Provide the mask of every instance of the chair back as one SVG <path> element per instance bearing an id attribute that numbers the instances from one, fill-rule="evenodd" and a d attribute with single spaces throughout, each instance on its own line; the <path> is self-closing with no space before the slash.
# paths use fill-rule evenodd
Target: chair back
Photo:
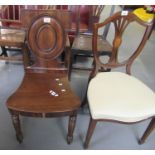
<path id="1" fill-rule="evenodd" d="M 65 27 L 67 30 L 69 26 L 68 23 L 70 23 L 70 17 L 69 19 L 70 13 L 66 10 L 64 15 L 64 11 L 51 10 L 51 12 L 46 10 L 47 11 L 30 10 L 31 11 L 24 10 L 24 15 L 28 14 L 31 16 L 26 16 L 24 21 L 23 24 L 25 24 L 25 27 L 29 25 L 30 25 L 26 36 L 25 44 L 34 55 L 34 64 L 30 67 L 31 69 L 42 70 L 46 70 L 50 71 L 55 70 L 67 70 L 67 68 L 62 63 L 59 58 L 60 55 L 63 51 L 65 47 L 66 43 L 66 36 Z"/>
<path id="2" fill-rule="evenodd" d="M 67 10 L 63 10 L 59 11 L 61 10 L 45 9 L 22 9 L 21 12 L 21 17 L 22 27 L 26 29 L 29 27 L 32 21 L 35 17 L 40 15 L 43 14 L 47 14 L 54 17 L 60 21 L 63 26 L 63 27 L 65 30 L 66 31 L 70 30 L 71 28 L 71 12 Z"/>
<path id="3" fill-rule="evenodd" d="M 93 27 L 93 36 L 92 45 L 94 57 L 94 61 L 95 65 L 93 72 L 92 72 L 91 76 L 95 76 L 98 71 L 100 70 L 107 71 L 107 69 L 110 69 L 118 67 L 125 66 L 127 74 L 131 74 L 130 68 L 131 69 L 132 62 L 135 60 L 142 50 L 148 39 L 149 35 L 150 32 L 153 25 L 153 22 L 147 23 L 141 20 L 131 12 L 127 12 L 127 16 L 125 11 L 125 14 L 124 16 L 123 14 L 124 12 L 119 12 L 117 13 L 116 13 L 112 16 L 106 19 L 104 22 L 100 23 L 95 23 Z M 135 22 L 143 26 L 145 29 L 144 33 L 138 46 L 135 51 L 133 51 L 131 55 L 125 60 L 123 62 L 119 62 L 118 57 L 119 52 L 119 48 L 122 42 L 122 37 L 125 30 L 130 23 L 132 23 Z M 114 32 L 115 30 L 112 48 L 112 51 L 110 59 L 105 63 L 101 62 L 97 49 L 98 49 L 97 44 L 97 40 L 98 32 L 99 28 L 101 28 L 105 26 L 110 23 L 114 25 Z M 132 39 L 133 38 L 128 38 L 128 40 Z"/>
<path id="4" fill-rule="evenodd" d="M 99 21 L 99 17 L 101 12 L 97 11 L 97 8 L 100 6 L 94 5 L 80 5 L 78 6 L 69 6 L 69 9 L 72 13 L 72 23 L 76 24 L 74 25 L 73 26 L 73 31 L 77 32 L 76 33 L 76 34 L 92 31 L 92 27 L 94 22 L 98 22 Z"/>
<path id="5" fill-rule="evenodd" d="M 21 24 L 19 17 L 20 15 L 20 9 L 21 9 L 19 5 L 5 5 L 4 7 L 3 5 L 0 11 L 0 20 L 2 24 L 0 25 L 3 27 L 7 27 L 11 28 L 11 27 L 15 28 L 19 28 Z"/>
<path id="6" fill-rule="evenodd" d="M 102 7 L 95 5 L 58 5 L 57 4 L 56 9 L 63 10 L 67 10 L 71 11 L 71 29 L 69 33 L 70 44 L 72 45 L 73 42 L 76 35 L 78 35 L 80 33 L 85 33 L 92 32 L 92 26 L 94 22 L 98 22 L 99 21 L 99 17 L 103 9 L 103 5 Z"/>
<path id="7" fill-rule="evenodd" d="M 72 27 L 71 31 L 76 33 L 80 31 L 86 31 L 88 30 L 90 15 L 92 6 L 84 5 L 60 5 L 56 6 L 56 9 L 63 10 L 67 10 L 71 11 L 71 21 L 72 25 L 71 29 Z"/>

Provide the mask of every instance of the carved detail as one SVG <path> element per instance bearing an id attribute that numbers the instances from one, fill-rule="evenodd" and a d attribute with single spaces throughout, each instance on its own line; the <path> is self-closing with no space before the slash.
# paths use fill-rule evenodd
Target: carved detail
<path id="1" fill-rule="evenodd" d="M 76 121 L 76 117 L 74 116 L 72 117 L 70 117 L 70 121 L 73 122 L 75 122 Z"/>
<path id="2" fill-rule="evenodd" d="M 114 15 L 110 17 L 102 23 L 97 23 L 94 25 L 93 34 L 93 45 L 94 59 L 95 65 L 94 63 L 95 68 L 91 75 L 92 77 L 95 76 L 98 71 L 102 69 L 104 72 L 106 69 L 110 69 L 118 67 L 125 66 L 126 68 L 127 73 L 130 74 L 130 69 L 133 62 L 140 53 L 142 50 L 148 38 L 153 25 L 153 21 L 152 23 L 148 23 L 144 22 L 139 19 L 131 12 L 128 13 L 128 15 L 124 16 L 121 15 L 121 12 L 119 12 Z M 122 36 L 126 28 L 131 22 L 135 22 L 145 27 L 145 31 L 141 41 L 136 50 L 132 52 L 132 54 L 125 60 L 121 62 L 118 61 L 119 48 L 122 42 Z M 111 56 L 108 62 L 106 63 L 102 63 L 99 57 L 98 52 L 98 47 L 97 42 L 98 32 L 99 28 L 100 28 L 110 23 L 113 23 L 115 28 L 115 35 L 114 37 L 112 51 Z"/>
<path id="3" fill-rule="evenodd" d="M 41 50 L 39 51 L 45 52 L 49 52 L 53 50 L 56 46 L 57 37 L 56 30 L 50 25 L 42 25 L 39 29 L 36 35 L 36 43 L 37 47 Z"/>
<path id="4" fill-rule="evenodd" d="M 18 123 L 18 116 L 14 115 L 12 117 L 13 122 L 16 124 Z"/>
<path id="5" fill-rule="evenodd" d="M 118 33 L 121 37 L 125 29 L 128 25 L 130 21 L 125 18 L 122 17 L 114 21 L 115 30 L 117 33 L 117 35 Z"/>
<path id="6" fill-rule="evenodd" d="M 23 139 L 23 136 L 21 130 L 20 124 L 19 115 L 12 115 L 12 120 L 16 133 L 16 137 L 19 143 L 22 143 Z"/>
<path id="7" fill-rule="evenodd" d="M 116 52 L 117 50 L 120 46 L 122 42 L 122 35 L 124 31 L 129 23 L 130 22 L 126 19 L 122 17 L 121 18 L 116 20 L 113 22 L 115 27 L 115 38 L 113 42 L 113 45 L 115 49 Z"/>
<path id="8" fill-rule="evenodd" d="M 30 48 L 36 55 L 38 59 L 40 58 L 46 60 L 52 60 L 56 58 L 62 53 L 65 46 L 66 39 L 65 34 L 65 32 L 61 24 L 58 20 L 53 17 L 49 15 L 44 14 L 39 16 L 32 22 L 32 24 L 29 29 L 28 34 L 28 40 Z M 43 19 L 47 18 L 49 19 L 49 23 L 45 23 Z"/>

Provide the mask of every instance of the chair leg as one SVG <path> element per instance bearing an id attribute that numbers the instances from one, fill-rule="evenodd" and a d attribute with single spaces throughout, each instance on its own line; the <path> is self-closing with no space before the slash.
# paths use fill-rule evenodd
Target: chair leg
<path id="1" fill-rule="evenodd" d="M 16 137 L 19 143 L 22 143 L 23 139 L 23 136 L 21 130 L 20 122 L 19 115 L 17 114 L 12 114 L 12 119 L 13 125 L 15 129 L 16 133 Z"/>
<path id="2" fill-rule="evenodd" d="M 61 55 L 61 60 L 62 62 L 65 61 L 65 52 L 63 51 Z"/>
<path id="3" fill-rule="evenodd" d="M 88 148 L 89 143 L 95 128 L 97 123 L 97 121 L 92 119 L 91 117 L 90 120 L 89 125 L 86 137 L 84 144 L 84 148 Z"/>
<path id="4" fill-rule="evenodd" d="M 88 87 L 89 83 L 92 78 L 91 79 L 91 74 L 88 79 L 88 81 L 85 94 L 84 98 L 82 102 L 81 107 L 83 107 L 88 103 L 87 96 Z M 91 73 L 92 75 L 92 72 Z"/>
<path id="5" fill-rule="evenodd" d="M 148 126 L 141 139 L 139 140 L 139 144 L 143 144 L 148 136 L 149 136 L 155 127 L 155 118 L 153 118 Z"/>
<path id="6" fill-rule="evenodd" d="M 82 101 L 81 107 L 83 107 L 88 103 L 87 96 L 87 92 L 90 79 L 90 77 L 89 77 L 87 85 L 86 90 L 84 97 Z"/>
<path id="7" fill-rule="evenodd" d="M 1 46 L 2 52 L 0 55 L 1 57 L 3 54 L 6 58 L 8 56 L 7 51 L 5 47 L 6 46 Z"/>
<path id="8" fill-rule="evenodd" d="M 67 143 L 70 144 L 72 142 L 73 138 L 73 134 L 76 122 L 76 120 L 77 114 L 73 114 L 75 115 L 71 115 L 69 118 L 68 132 L 67 139 Z"/>
<path id="9" fill-rule="evenodd" d="M 87 91 L 82 102 L 81 106 L 82 108 L 86 105 L 87 101 Z"/>

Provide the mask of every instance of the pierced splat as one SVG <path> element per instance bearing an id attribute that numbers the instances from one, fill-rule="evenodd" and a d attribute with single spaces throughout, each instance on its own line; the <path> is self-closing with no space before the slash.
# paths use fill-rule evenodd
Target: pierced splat
<path id="1" fill-rule="evenodd" d="M 113 21 L 115 29 L 115 37 L 113 43 L 114 48 L 117 49 L 118 49 L 122 42 L 122 35 L 126 28 L 130 22 L 130 21 L 123 17 L 121 17 L 121 18 L 114 21 Z"/>
<path id="2" fill-rule="evenodd" d="M 118 51 L 119 48 L 122 42 L 122 37 L 123 33 L 130 22 L 128 19 L 123 16 L 122 17 L 117 19 L 114 21 L 113 21 L 115 29 L 115 36 L 113 42 L 113 48 L 112 55 L 110 59 L 110 62 L 113 63 L 117 63 Z"/>
<path id="3" fill-rule="evenodd" d="M 123 33 L 125 29 L 131 21 L 123 16 L 122 17 L 114 21 L 113 22 L 115 26 L 115 31 L 117 34 L 118 35 L 122 36 Z"/>

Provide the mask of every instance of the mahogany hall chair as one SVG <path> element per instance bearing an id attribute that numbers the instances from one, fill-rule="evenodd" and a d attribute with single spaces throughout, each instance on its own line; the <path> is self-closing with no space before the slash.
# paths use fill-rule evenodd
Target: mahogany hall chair
<path id="1" fill-rule="evenodd" d="M 142 121 L 151 118 L 151 122 L 143 136 L 139 141 L 140 144 L 144 143 L 145 140 L 155 126 L 155 96 L 154 92 L 138 79 L 130 75 L 131 73 L 130 69 L 134 61 L 141 52 L 146 43 L 148 39 L 151 28 L 152 28 L 153 22 L 147 23 L 141 20 L 132 13 L 122 12 L 118 12 L 101 23 L 95 23 L 93 27 L 93 40 L 92 45 L 94 57 L 94 68 L 92 72 L 90 77 L 90 81 L 88 85 L 87 95 L 88 103 L 90 111 L 90 120 L 86 138 L 84 143 L 84 147 L 87 148 L 89 144 L 92 135 L 96 126 L 97 122 L 102 121 L 109 121 L 126 124 L 130 124 Z M 136 23 L 143 27 L 144 27 L 145 31 L 139 44 L 135 51 L 132 52 L 131 56 L 122 61 L 123 60 L 118 59 L 120 53 L 119 48 L 123 40 L 123 32 L 130 29 L 125 29 L 132 23 Z M 109 23 L 114 24 L 114 37 L 113 41 L 112 54 L 109 60 L 105 63 L 100 57 L 98 53 L 98 46 L 97 42 L 98 30 Z M 123 65 L 126 69 L 126 73 L 121 72 L 117 71 L 111 72 L 104 72 L 109 68 L 113 69 L 119 67 L 123 67 Z"/>
<path id="2" fill-rule="evenodd" d="M 25 74 L 23 80 L 21 84 L 14 94 L 9 97 L 6 104 L 11 115 L 12 121 L 16 132 L 16 136 L 17 140 L 21 143 L 23 141 L 23 137 L 20 124 L 20 116 L 41 117 L 58 117 L 69 116 L 69 121 L 67 139 L 68 144 L 72 143 L 73 135 L 74 127 L 75 127 L 77 111 L 80 106 L 80 101 L 79 99 L 71 88 L 68 80 L 67 69 L 64 64 L 60 62 L 59 56 L 63 51 L 66 44 L 66 33 L 64 28 L 65 24 L 64 22 L 69 23 L 65 15 L 70 13 L 66 11 L 60 12 L 53 10 L 51 14 L 47 12 L 45 14 L 41 11 L 30 11 L 31 16 L 27 16 L 27 18 L 32 18 L 32 16 L 37 15 L 32 21 L 28 30 L 24 46 L 23 49 L 25 53 L 29 49 L 34 54 L 35 58 L 35 63 L 32 65 L 26 62 L 25 69 Z"/>

